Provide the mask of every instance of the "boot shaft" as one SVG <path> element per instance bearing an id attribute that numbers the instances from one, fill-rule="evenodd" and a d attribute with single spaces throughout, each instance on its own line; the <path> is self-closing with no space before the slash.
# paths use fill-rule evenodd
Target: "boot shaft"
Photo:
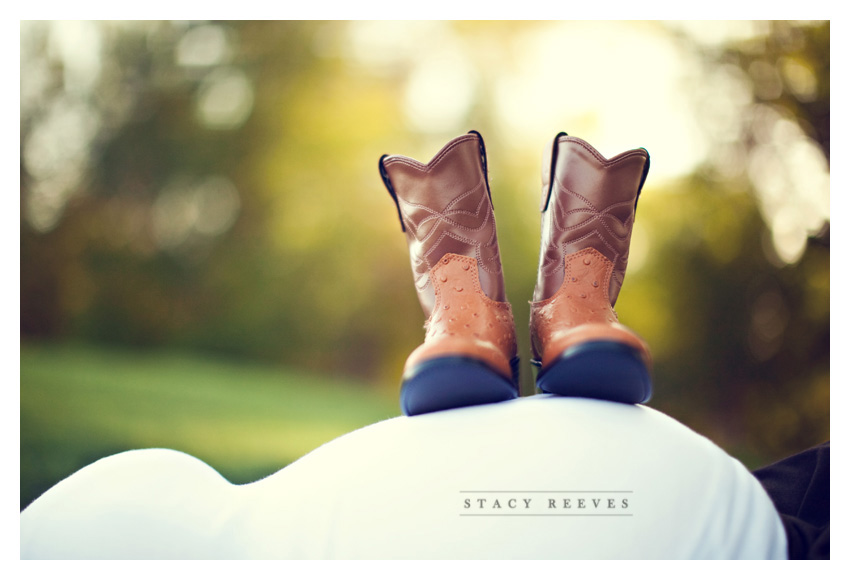
<path id="1" fill-rule="evenodd" d="M 431 316 L 435 302 L 435 291 L 428 272 L 448 253 L 476 259 L 481 289 L 488 298 L 501 302 L 506 300 L 494 217 L 486 169 L 486 154 L 481 136 L 475 131 L 448 142 L 426 165 L 412 158 L 397 155 L 383 156 L 379 164 L 384 183 L 396 203 L 400 221 L 407 238 L 416 289 L 425 317 Z"/>
<path id="2" fill-rule="evenodd" d="M 533 299 L 539 302 L 554 296 L 564 281 L 565 256 L 589 248 L 595 249 L 614 265 L 608 288 L 608 297 L 612 306 L 616 301 L 623 281 L 628 260 L 629 247 L 638 197 L 649 168 L 649 155 L 645 149 L 634 149 L 607 159 L 585 141 L 562 133 L 555 137 L 548 160 L 543 166 L 543 184 L 541 202 L 541 248 L 537 282 Z"/>

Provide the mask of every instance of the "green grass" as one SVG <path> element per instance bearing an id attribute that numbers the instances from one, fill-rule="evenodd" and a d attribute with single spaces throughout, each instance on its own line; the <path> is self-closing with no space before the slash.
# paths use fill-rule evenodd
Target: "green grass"
<path id="1" fill-rule="evenodd" d="M 189 354 L 122 350 L 85 346 L 22 345 L 20 374 L 21 510 L 59 480 L 97 459 L 124 450 L 157 447 L 177 449 L 201 458 L 234 483 L 247 483 L 270 474 L 334 438 L 361 427 L 400 414 L 397 398 L 370 386 L 319 377 L 253 364 L 219 360 Z"/>

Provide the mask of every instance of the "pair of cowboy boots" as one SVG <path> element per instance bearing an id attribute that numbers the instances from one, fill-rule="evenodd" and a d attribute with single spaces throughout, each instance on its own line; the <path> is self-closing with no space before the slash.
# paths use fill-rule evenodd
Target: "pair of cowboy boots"
<path id="1" fill-rule="evenodd" d="M 417 294 L 426 319 L 424 343 L 411 353 L 404 367 L 401 394 L 402 412 L 411 415 L 512 399 L 518 396 L 518 359 L 513 314 L 506 297 L 489 184 L 484 140 L 477 131 L 450 140 L 427 164 L 400 155 L 382 156 L 379 162 L 381 176 L 396 205 L 402 229 L 406 233 Z M 560 132 L 551 144 L 551 153 L 543 168 L 541 246 L 538 277 L 531 305 L 532 364 L 539 367 L 536 384 L 540 392 L 632 403 L 644 403 L 651 396 L 650 353 L 645 342 L 617 320 L 614 307 L 624 278 L 637 201 L 649 168 L 649 155 L 645 149 L 635 149 L 607 159 L 585 141 Z"/>

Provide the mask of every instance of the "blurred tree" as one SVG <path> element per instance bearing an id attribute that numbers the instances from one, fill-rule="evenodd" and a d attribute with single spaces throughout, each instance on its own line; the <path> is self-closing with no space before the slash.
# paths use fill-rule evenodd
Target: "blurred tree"
<path id="1" fill-rule="evenodd" d="M 323 28 L 340 28 L 335 23 L 245 22 L 237 23 L 153 23 L 133 24 L 25 23 L 24 70 L 43 70 L 44 78 L 38 86 L 25 73 L 22 104 L 22 337 L 74 337 L 139 345 L 180 344 L 343 371 L 371 372 L 382 340 L 372 321 L 381 318 L 362 314 L 355 307 L 373 287 L 355 288 L 361 278 L 351 275 L 353 250 L 368 256 L 369 239 L 360 239 L 359 202 L 346 207 L 337 199 L 350 185 L 350 148 L 380 130 L 374 97 L 383 87 L 373 87 L 358 100 L 339 71 L 340 62 L 317 56 L 317 37 Z M 55 39 L 73 35 L 81 25 L 100 62 L 79 88 L 71 80 L 78 53 Z M 63 141 L 74 144 L 75 156 L 52 152 Z M 370 150 L 368 169 L 379 154 Z M 57 109 L 67 118 L 54 123 Z"/>
<path id="2" fill-rule="evenodd" d="M 745 187 L 744 181 L 750 185 L 770 230 L 778 264 L 793 264 L 802 256 L 809 237 L 827 245 L 829 228 L 830 22 L 758 22 L 759 33 L 741 40 L 706 46 L 698 44 L 694 36 L 682 36 L 683 45 L 701 56 L 702 72 L 695 80 L 704 90 L 691 92 L 707 141 L 713 149 L 704 170 L 721 187 Z"/>
<path id="3" fill-rule="evenodd" d="M 700 175 L 680 182 L 681 193 L 657 191 L 643 199 L 638 213 L 642 228 L 659 233 L 650 245 L 651 259 L 628 279 L 629 285 L 618 304 L 621 321 L 640 330 L 654 349 L 657 389 L 652 405 L 696 429 L 751 465 L 778 458 L 829 438 L 829 252 L 823 245 L 813 244 L 797 265 L 778 268 L 766 254 L 772 252 L 770 234 L 751 193 L 724 190 Z"/>
<path id="4" fill-rule="evenodd" d="M 670 346 L 659 353 L 658 381 L 665 386 L 655 403 L 753 464 L 775 459 L 829 439 L 829 23 L 762 22 L 763 33 L 745 40 L 698 48 L 692 35 L 681 40 L 701 55 L 704 69 L 700 81 L 706 90 L 693 92 L 711 151 L 706 164 L 680 188 L 688 194 L 665 197 L 663 213 L 675 216 L 648 224 L 655 231 L 663 231 L 653 261 L 639 276 L 675 276 L 674 292 L 665 293 L 665 304 L 673 305 L 664 322 L 681 328 L 663 330 L 652 344 Z M 730 118 L 712 99 L 734 100 L 738 114 Z M 660 212 L 642 212 L 641 219 L 660 220 Z M 651 196 L 641 202 L 653 205 Z"/>

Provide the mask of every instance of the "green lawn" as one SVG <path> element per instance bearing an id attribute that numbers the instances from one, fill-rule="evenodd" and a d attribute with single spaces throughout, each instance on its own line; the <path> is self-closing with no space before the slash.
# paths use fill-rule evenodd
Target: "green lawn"
<path id="1" fill-rule="evenodd" d="M 355 429 L 400 414 L 397 399 L 364 384 L 349 383 L 263 366 L 169 352 L 148 352 L 80 346 L 22 345 L 20 378 L 21 460 L 21 509 L 61 479 L 97 459 L 120 451 L 139 448 L 163 447 L 181 450 L 204 460 L 234 483 L 246 483 L 270 474 L 326 442 Z"/>

